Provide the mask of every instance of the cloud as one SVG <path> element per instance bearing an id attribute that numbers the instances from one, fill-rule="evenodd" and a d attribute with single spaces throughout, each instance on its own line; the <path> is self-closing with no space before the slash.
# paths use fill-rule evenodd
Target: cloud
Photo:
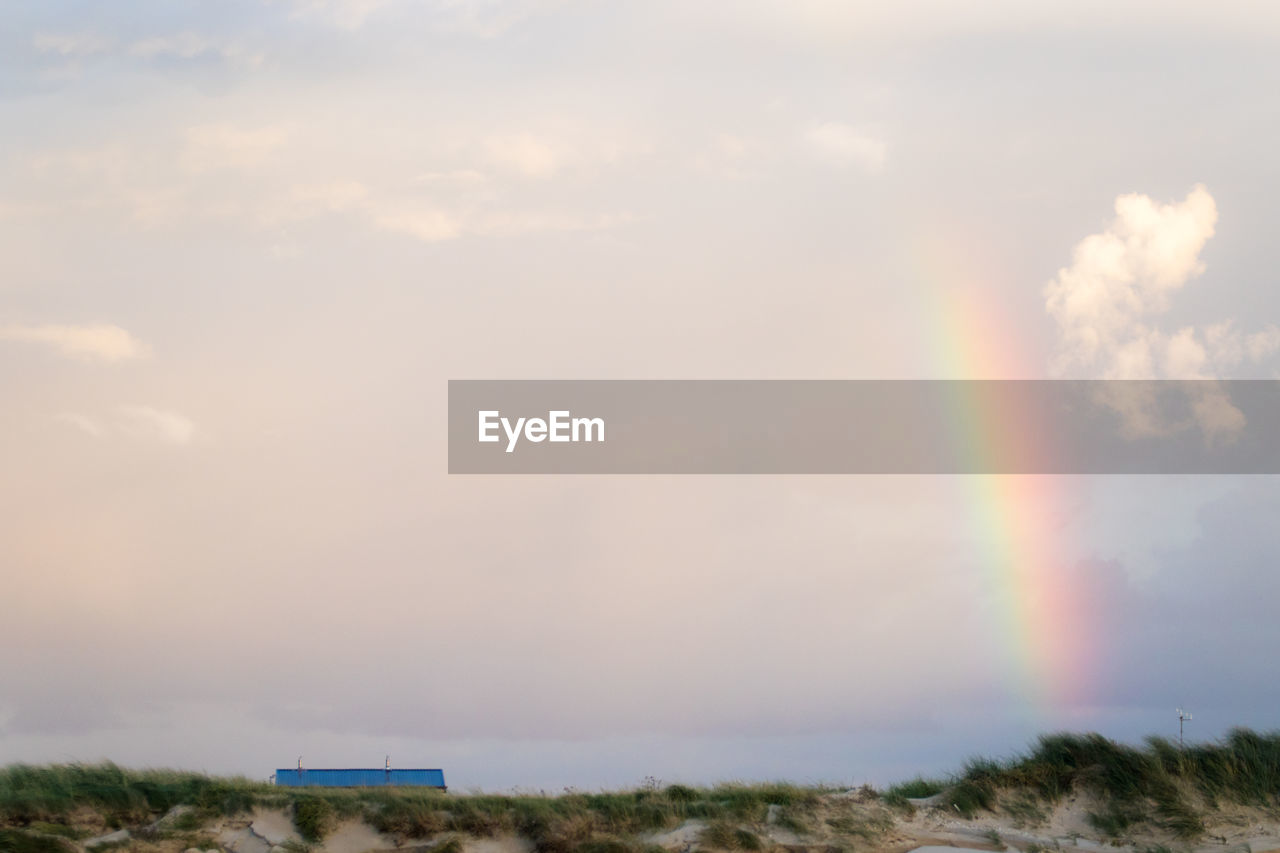
<path id="1" fill-rule="evenodd" d="M 288 132 L 282 127 L 245 128 L 229 124 L 207 124 L 189 128 L 186 133 L 187 145 L 180 158 L 183 165 L 192 170 L 200 172 L 224 168 L 247 168 L 260 165 L 273 153 L 284 147 L 288 140 Z"/>
<path id="2" fill-rule="evenodd" d="M 566 0 L 433 0 L 430 5 L 434 24 L 440 30 L 483 38 L 496 38 L 534 18 L 549 14 L 566 5 Z"/>
<path id="3" fill-rule="evenodd" d="M 1273 324 L 1254 334 L 1241 334 L 1230 319 L 1200 329 L 1189 325 L 1166 333 L 1154 321 L 1169 310 L 1172 296 L 1206 269 L 1199 254 L 1214 234 L 1218 215 L 1215 201 L 1204 185 L 1196 185 L 1182 202 L 1162 205 L 1141 194 L 1120 195 L 1115 202 L 1115 219 L 1103 232 L 1086 237 L 1075 247 L 1072 266 L 1062 269 L 1044 289 L 1046 309 L 1058 325 L 1058 346 L 1052 369 L 1058 377 L 1078 373 L 1116 380 L 1149 379 L 1217 379 L 1246 361 L 1258 362 L 1280 350 L 1280 330 Z M 1221 388 L 1199 385 L 1187 388 L 1195 421 L 1211 442 L 1228 440 L 1245 422 Z M 1131 435 L 1163 434 L 1186 425 L 1170 425 L 1155 415 L 1155 397 L 1128 390 L 1119 395 L 1107 393 L 1104 402 L 1122 415 L 1125 431 Z"/>
<path id="4" fill-rule="evenodd" d="M 426 0 L 415 5 L 425 10 L 429 26 L 436 31 L 486 39 L 498 37 L 530 20 L 553 12 L 566 4 L 566 0 Z M 394 5 L 394 0 L 289 0 L 292 10 L 289 16 L 296 20 L 309 21 L 350 31 L 360 30 L 377 12 Z"/>
<path id="5" fill-rule="evenodd" d="M 459 217 L 442 210 L 430 209 L 418 209 L 375 214 L 373 220 L 376 225 L 385 230 L 407 234 L 429 243 L 446 241 L 456 239 L 463 235 L 463 224 Z"/>
<path id="6" fill-rule="evenodd" d="M 485 142 L 487 157 L 493 164 L 532 178 L 550 177 L 560 169 L 565 159 L 561 151 L 548 141 L 528 133 L 522 133 L 505 136 L 492 137 Z"/>
<path id="7" fill-rule="evenodd" d="M 771 152 L 768 144 L 760 139 L 729 133 L 721 133 L 716 135 L 691 158 L 691 166 L 702 173 L 726 180 L 739 180 L 761 176 L 762 165 Z"/>
<path id="8" fill-rule="evenodd" d="M 299 185 L 291 188 L 287 194 L 284 204 L 294 215 L 307 216 L 318 212 L 337 213 L 364 207 L 369 199 L 370 191 L 366 185 L 357 181 L 334 181 L 326 183 Z"/>
<path id="9" fill-rule="evenodd" d="M 32 39 L 32 46 L 37 53 L 71 59 L 103 54 L 124 55 L 146 61 L 166 58 L 185 60 L 193 60 L 205 57 L 217 57 L 240 67 L 256 67 L 262 64 L 265 56 L 259 51 L 251 49 L 241 41 L 212 38 L 192 31 L 174 33 L 144 38 L 121 44 L 106 36 L 90 32 L 50 32 L 37 34 Z"/>
<path id="10" fill-rule="evenodd" d="M 560 121 L 537 131 L 524 130 L 490 134 L 479 139 L 476 144 L 485 163 L 499 171 L 531 179 L 548 179 L 569 171 L 588 172 L 602 166 L 614 165 L 626 159 L 650 153 L 652 149 L 649 141 L 636 134 L 591 127 L 580 123 Z"/>
<path id="11" fill-rule="evenodd" d="M 457 169 L 425 172 L 412 178 L 415 184 L 434 185 L 472 186 L 484 184 L 489 180 L 489 176 L 483 172 L 472 169 Z"/>
<path id="12" fill-rule="evenodd" d="M 379 192 L 358 181 L 338 181 L 321 184 L 297 185 L 263 208 L 261 216 L 263 224 L 274 225 L 329 214 L 349 214 L 380 230 L 410 236 L 426 243 L 441 243 L 469 237 L 510 236 L 544 232 L 594 231 L 613 227 L 631 220 L 627 214 L 605 214 L 587 215 L 547 209 L 502 209 L 469 192 L 486 183 L 484 174 L 468 171 L 429 173 L 416 179 L 413 183 L 454 188 L 464 194 L 448 202 L 424 201 L 393 193 Z"/>
<path id="13" fill-rule="evenodd" d="M 650 150 L 646 142 L 616 129 L 599 129 L 566 122 L 545 132 L 463 132 L 448 140 L 422 140 L 425 151 L 406 164 L 386 165 L 372 153 L 339 153 L 319 163 L 293 143 L 318 131 L 303 119 L 282 123 L 214 122 L 185 127 L 152 138 L 110 141 L 96 147 L 38 152 L 26 158 L 27 195 L 33 214 L 58 221 L 69 208 L 98 216 L 108 213 L 142 228 L 174 229 L 217 222 L 270 230 L 333 216 L 380 230 L 406 234 L 433 243 L 473 236 L 501 236 L 546 231 L 594 230 L 629 220 L 627 211 L 588 209 L 574 210 L 538 199 L 535 183 L 552 177 L 589 186 L 603 169 Z"/>
<path id="14" fill-rule="evenodd" d="M 104 37 L 93 33 L 43 33 L 35 36 L 32 41 L 33 48 L 41 53 L 51 53 L 66 57 L 82 57 L 104 52 L 110 48 L 111 42 Z"/>
<path id="15" fill-rule="evenodd" d="M 220 41 L 189 31 L 138 40 L 129 45 L 128 54 L 140 59 L 172 58 L 190 60 L 208 56 L 217 57 L 242 67 L 255 67 L 261 65 L 264 59 L 263 54 L 252 50 L 239 42 Z"/>
<path id="16" fill-rule="evenodd" d="M 1280 328 L 1272 324 L 1267 325 L 1262 331 L 1250 334 L 1242 334 L 1235 327 L 1234 321 L 1227 320 L 1209 326 L 1203 331 L 1207 353 L 1212 355 L 1214 367 L 1225 370 L 1249 362 L 1255 363 L 1263 361 L 1280 351 Z"/>
<path id="17" fill-rule="evenodd" d="M 124 433 L 141 438 L 150 438 L 173 444 L 184 445 L 190 442 L 195 432 L 195 427 L 192 421 L 179 413 L 158 409 L 148 406 L 121 406 L 118 410 L 117 426 Z"/>
<path id="18" fill-rule="evenodd" d="M 804 141 L 809 148 L 823 159 L 841 167 L 856 167 L 870 173 L 877 173 L 883 170 L 887 156 L 887 143 L 883 140 L 866 134 L 851 126 L 836 122 L 828 122 L 810 127 L 804 134 Z"/>
<path id="19" fill-rule="evenodd" d="M 129 47 L 129 53 L 139 58 L 152 58 L 166 56 L 188 59 L 197 57 L 215 50 L 213 42 L 206 38 L 191 32 L 145 39 L 135 42 Z"/>
<path id="20" fill-rule="evenodd" d="M 57 416 L 56 420 L 70 425 L 90 436 L 96 438 L 102 437 L 107 431 L 103 424 L 96 419 L 88 416 L 76 413 L 62 413 Z"/>
<path id="21" fill-rule="evenodd" d="M 509 211 L 467 214 L 431 208 L 406 208 L 385 213 L 374 213 L 372 218 L 375 225 L 385 230 L 407 234 L 428 243 L 443 242 L 469 236 L 511 236 L 534 233 L 591 231 L 606 229 L 628 220 L 626 216 L 611 215 L 591 217 L 548 211 Z"/>
<path id="22" fill-rule="evenodd" d="M 1061 376 L 1077 368 L 1097 373 L 1108 379 L 1203 378 L 1210 363 L 1226 363 L 1247 348 L 1235 338 L 1229 323 L 1211 327 L 1209 335 L 1187 326 L 1168 335 L 1151 325 L 1151 319 L 1169 309 L 1170 296 L 1205 270 L 1199 254 L 1213 234 L 1218 215 L 1215 201 L 1204 186 L 1198 184 L 1181 203 L 1160 205 L 1144 194 L 1120 195 L 1115 202 L 1116 220 L 1103 232 L 1088 236 L 1075 247 L 1072 266 L 1062 269 L 1044 290 L 1046 309 L 1057 323 L 1060 341 L 1053 372 Z"/>
<path id="23" fill-rule="evenodd" d="M 95 439 L 111 436 L 122 436 L 177 445 L 185 445 L 191 442 L 196 433 L 195 425 L 188 417 L 176 412 L 143 405 L 127 405 L 117 407 L 112 416 L 100 417 L 71 412 L 61 413 L 54 418 L 59 422 L 66 424 Z"/>
<path id="24" fill-rule="evenodd" d="M 948 0 L 909 0 L 897 3 L 869 3 L 844 0 L 755 0 L 739 3 L 725 3 L 720 0 L 685 0 L 678 4 L 681 22 L 693 21 L 723 38 L 726 31 L 739 30 L 777 42 L 810 45 L 865 45 L 873 49 L 981 34 L 1022 34 L 1039 31 L 1060 31 L 1064 4 L 1022 2 L 1018 0 L 986 0 L 961 4 Z M 1126 3 L 1084 2 L 1070 4 L 1072 26 L 1081 31 L 1113 31 L 1119 27 L 1174 33 L 1219 34 L 1274 34 L 1280 27 L 1280 16 L 1270 6 L 1244 0 L 1232 0 L 1210 5 L 1189 0 L 1166 0 L 1160 3 L 1140 0 Z"/>
<path id="25" fill-rule="evenodd" d="M 349 30 L 360 29 L 371 15 L 388 4 L 388 0 L 293 0 L 291 17 L 295 19 L 312 20 L 342 29 Z"/>
<path id="26" fill-rule="evenodd" d="M 150 353 L 149 347 L 118 326 L 106 324 L 77 326 L 65 325 L 38 325 L 34 326 L 12 325 L 0 327 L 0 340 L 35 343 L 51 346 L 64 356 L 89 360 L 112 362 L 147 357 Z"/>

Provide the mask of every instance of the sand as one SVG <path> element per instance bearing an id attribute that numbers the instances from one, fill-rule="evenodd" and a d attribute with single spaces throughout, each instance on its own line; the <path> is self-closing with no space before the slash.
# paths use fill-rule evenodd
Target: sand
<path id="1" fill-rule="evenodd" d="M 934 798 L 913 801 L 911 812 L 889 808 L 866 789 L 825 795 L 812 814 L 807 814 L 802 832 L 779 825 L 780 809 L 770 809 L 762 823 L 741 825 L 763 841 L 763 853 L 821 853 L 877 851 L 888 853 L 947 853 L 958 848 L 1006 853 L 1037 851 L 1100 853 L 1148 853 L 1160 845 L 1178 853 L 1280 853 L 1280 811 L 1229 805 L 1204 815 L 1207 832 L 1191 846 L 1150 826 L 1120 841 L 1103 837 L 1091 824 L 1088 815 L 1101 807 L 1086 794 L 1073 794 L 1054 804 L 1015 808 L 1016 802 L 998 803 L 996 811 L 966 819 Z M 430 853 L 433 846 L 455 836 L 462 842 L 464 853 L 534 853 L 530 840 L 512 836 L 482 838 L 446 833 L 434 838 L 410 839 L 383 834 L 361 821 L 347 821 L 338 825 L 321 844 L 309 845 L 310 853 Z M 196 849 L 207 853 L 285 853 L 285 848 L 304 849 L 289 814 L 283 810 L 259 809 L 250 814 L 211 822 L 200 834 L 208 841 Z M 636 847 L 656 846 L 672 853 L 698 853 L 706 822 L 689 819 L 678 826 L 635 839 Z M 144 831 L 127 841 L 130 853 L 181 853 L 187 844 L 153 838 Z M 128 833 L 121 831 L 73 845 L 83 851 L 99 842 L 125 841 Z M 832 825 L 847 828 L 837 834 Z"/>

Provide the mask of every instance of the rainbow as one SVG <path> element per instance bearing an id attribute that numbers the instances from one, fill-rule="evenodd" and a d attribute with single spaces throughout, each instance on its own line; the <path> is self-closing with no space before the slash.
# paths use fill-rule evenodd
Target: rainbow
<path id="1" fill-rule="evenodd" d="M 993 645 L 1003 653 L 1003 679 L 1015 706 L 1034 724 L 1081 708 L 1090 702 L 1098 651 L 1098 619 L 1092 618 L 1087 586 L 1069 564 L 1061 532 L 1076 480 L 1065 476 L 989 474 L 958 477 L 969 528 L 978 544 L 977 562 L 983 567 L 980 582 L 995 600 L 998 623 L 993 626 Z M 1012 292 L 1016 284 L 982 248 L 991 242 L 966 234 L 963 239 L 935 240 L 913 252 L 917 285 L 930 306 L 934 321 L 927 330 L 935 367 L 948 379 L 1043 379 L 1044 355 L 1035 355 L 1023 327 L 1011 321 L 996 294 Z M 948 405 L 954 421 L 954 451 L 959 457 L 996 471 L 1018 459 L 1049 463 L 1052 450 L 1040 441 L 1048 433 L 1009 387 L 960 385 Z"/>

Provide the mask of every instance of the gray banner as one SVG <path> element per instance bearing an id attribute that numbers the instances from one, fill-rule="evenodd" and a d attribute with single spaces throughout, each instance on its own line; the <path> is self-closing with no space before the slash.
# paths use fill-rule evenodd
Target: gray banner
<path id="1" fill-rule="evenodd" d="M 450 380 L 449 385 L 449 472 L 462 474 L 1280 474 L 1280 381 L 996 381 Z"/>

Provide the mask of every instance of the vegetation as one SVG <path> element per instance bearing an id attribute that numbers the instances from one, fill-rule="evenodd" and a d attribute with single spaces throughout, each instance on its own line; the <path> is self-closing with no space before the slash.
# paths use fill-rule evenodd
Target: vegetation
<path id="1" fill-rule="evenodd" d="M 58 823 L 76 808 L 87 807 L 105 816 L 112 825 L 135 824 L 182 803 L 217 813 L 230 814 L 250 808 L 254 802 L 276 795 L 279 789 L 242 778 L 217 778 L 195 773 L 167 770 L 130 771 L 110 763 L 37 766 L 17 764 L 0 769 L 0 822 L 23 825 L 38 821 Z"/>
<path id="2" fill-rule="evenodd" d="M 871 803 L 866 808 L 836 807 L 822 797 L 829 789 L 782 784 L 661 787 L 654 779 L 632 792 L 452 796 L 426 789 L 286 789 L 242 778 L 222 778 L 170 770 L 132 771 L 108 764 L 14 765 L 0 769 L 0 853 L 67 853 L 89 830 L 127 826 L 139 831 L 179 804 L 191 809 L 168 819 L 157 832 L 194 833 L 214 817 L 238 814 L 260 806 L 291 811 L 300 836 L 314 845 L 344 819 L 359 818 L 381 831 L 408 839 L 433 839 L 440 853 L 455 853 L 464 836 L 520 835 L 532 841 L 537 853 L 651 853 L 639 839 L 695 819 L 704 823 L 703 845 L 719 850 L 750 851 L 768 848 L 767 825 L 806 836 L 816 833 L 848 844 L 870 842 L 891 828 L 891 819 L 869 788 L 840 802 Z M 968 817 L 984 812 L 1008 814 L 1018 826 L 1042 823 L 1051 805 L 1070 792 L 1088 793 L 1096 804 L 1089 821 L 1101 835 L 1117 840 L 1152 829 L 1186 841 L 1204 835 L 1203 814 L 1225 804 L 1280 808 L 1280 734 L 1238 729 L 1219 742 L 1182 746 L 1154 737 L 1139 746 L 1120 744 L 1095 734 L 1053 734 L 1040 737 L 1027 752 L 1006 760 L 973 759 L 949 780 L 914 778 L 879 793 L 880 803 L 912 810 L 912 801 L 935 796 L 940 807 Z"/>
<path id="3" fill-rule="evenodd" d="M 0 853 L 68 853 L 72 849 L 58 840 L 53 838 L 12 829 L 0 829 Z"/>
<path id="4" fill-rule="evenodd" d="M 428 789 L 366 789 L 282 788 L 241 778 L 222 778 L 171 770 L 131 771 L 109 763 L 42 766 L 12 765 L 0 771 L 0 825 L 74 837 L 84 835 L 70 826 L 69 816 L 80 808 L 95 811 L 109 827 L 146 825 L 179 804 L 194 807 L 170 823 L 172 831 L 191 831 L 212 817 L 237 815 L 260 805 L 290 810 L 300 837 L 317 844 L 341 819 L 361 818 L 380 831 L 420 840 L 444 833 L 485 837 L 514 832 L 532 840 L 540 853 L 624 853 L 636 853 L 622 839 L 672 827 L 686 820 L 764 822 L 771 804 L 784 809 L 784 817 L 814 808 L 824 790 L 784 784 L 727 784 L 709 788 L 652 785 L 635 791 L 591 794 L 571 792 L 560 795 L 448 795 Z M 7 838 L 0 853 L 43 853 L 29 848 L 31 831 Z M 761 841 L 746 829 L 732 836 L 726 849 L 759 850 Z"/>
<path id="5" fill-rule="evenodd" d="M 762 849 L 763 845 L 759 837 L 749 830 L 735 825 L 727 821 L 717 821 L 707 826 L 701 834 L 700 840 L 705 846 L 719 850 L 744 850 L 753 851 Z"/>
<path id="6" fill-rule="evenodd" d="M 1035 826 L 1044 822 L 1047 817 L 1041 803 L 1033 796 L 1024 792 L 1002 801 L 1000 807 L 1003 812 L 1012 817 L 1015 828 L 1023 828 Z"/>
<path id="7" fill-rule="evenodd" d="M 1280 731 L 1264 734 L 1237 728 L 1219 742 L 1180 747 L 1164 738 L 1150 737 L 1142 747 L 1120 744 L 1096 734 L 1053 734 L 1040 737 L 1029 753 L 1002 762 L 985 759 L 972 759 L 942 791 L 944 803 L 966 817 L 995 807 L 1002 794 L 1013 794 L 1005 810 L 1013 814 L 1034 818 L 1035 799 L 1052 803 L 1074 789 L 1090 792 L 1103 806 L 1089 818 L 1096 830 L 1115 839 L 1141 824 L 1154 826 L 1186 840 L 1203 834 L 1202 809 L 1226 802 L 1243 805 L 1274 806 L 1280 801 Z M 887 796 L 909 796 L 903 788 L 919 793 L 932 787 L 920 780 L 890 789 Z"/>
<path id="8" fill-rule="evenodd" d="M 850 814 L 827 819 L 826 824 L 839 835 L 852 838 L 856 837 L 866 841 L 872 841 L 884 833 L 892 829 L 893 821 L 889 813 L 881 811 L 861 816 Z"/>
<path id="9" fill-rule="evenodd" d="M 318 842 L 322 840 L 333 824 L 335 808 L 330 801 L 320 797 L 307 795 L 299 797 L 294 803 L 294 823 L 299 833 L 307 842 Z"/>
<path id="10" fill-rule="evenodd" d="M 944 781 L 932 779 L 927 779 L 918 776 L 912 780 L 894 785 L 885 792 L 885 799 L 891 801 L 928 798 L 942 792 L 947 785 Z"/>
<path id="11" fill-rule="evenodd" d="M 74 840 L 86 837 L 84 832 L 68 825 L 57 823 L 51 823 L 38 821 L 30 824 L 28 828 L 30 832 L 46 835 L 53 835 Z"/>

